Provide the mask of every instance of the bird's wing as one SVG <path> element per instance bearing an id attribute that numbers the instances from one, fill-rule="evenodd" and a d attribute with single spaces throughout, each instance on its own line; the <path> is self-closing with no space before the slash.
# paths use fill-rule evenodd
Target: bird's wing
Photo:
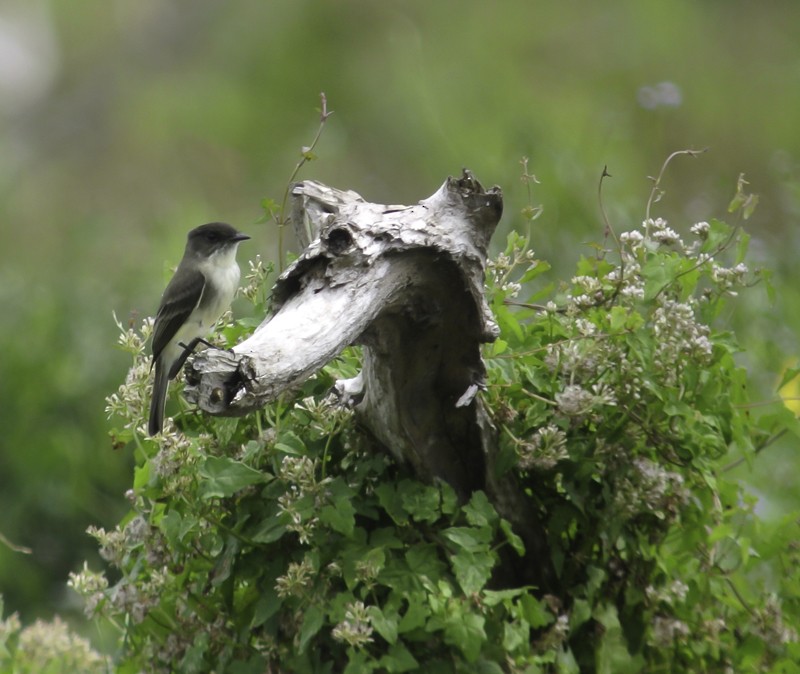
<path id="1" fill-rule="evenodd" d="M 205 276 L 198 270 L 179 269 L 173 277 L 164 293 L 155 321 L 152 345 L 153 358 L 156 359 L 185 322 L 201 300 L 205 286 Z"/>

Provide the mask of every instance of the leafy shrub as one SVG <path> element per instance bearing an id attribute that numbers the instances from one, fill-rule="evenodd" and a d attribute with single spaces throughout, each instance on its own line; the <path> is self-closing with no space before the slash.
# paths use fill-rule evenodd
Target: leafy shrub
<path id="1" fill-rule="evenodd" d="M 144 346 L 152 324 L 122 331 L 121 342 L 134 358 L 127 380 L 108 401 L 118 442 L 132 445 L 137 461 L 129 515 L 114 531 L 92 530 L 110 567 L 108 575 L 85 570 L 72 576 L 71 585 L 85 597 L 87 614 L 109 616 L 122 630 L 118 672 L 200 672 L 480 672 L 797 671 L 800 584 L 796 518 L 766 525 L 754 513 L 755 500 L 725 470 L 732 459 L 751 460 L 781 432 L 799 433 L 795 417 L 781 404 L 751 409 L 746 372 L 736 364 L 736 338 L 716 323 L 724 306 L 760 276 L 746 267 L 747 235 L 718 220 L 693 225 L 685 240 L 663 220 L 649 217 L 641 227 L 613 236 L 614 247 L 580 259 L 574 279 L 558 288 L 544 283 L 547 264 L 536 259 L 521 236 L 512 233 L 506 251 L 489 265 L 488 291 L 502 334 L 486 351 L 489 379 L 484 399 L 498 429 L 502 470 L 514 471 L 547 533 L 549 559 L 523 559 L 553 568 L 554 580 L 546 587 L 506 587 L 499 582 L 500 552 L 524 558 L 523 542 L 482 491 L 461 505 L 448 484 L 422 484 L 375 446 L 327 395 L 335 378 L 354 376 L 359 354 L 351 349 L 289 396 L 244 419 L 212 419 L 186 409 L 176 418 L 181 430 L 149 439 L 144 432 L 149 365 Z M 263 312 L 266 268 L 253 262 L 244 293 Z M 253 325 L 248 321 L 225 325 L 224 340 L 232 344 Z M 733 207 L 751 205 L 741 183 Z"/>

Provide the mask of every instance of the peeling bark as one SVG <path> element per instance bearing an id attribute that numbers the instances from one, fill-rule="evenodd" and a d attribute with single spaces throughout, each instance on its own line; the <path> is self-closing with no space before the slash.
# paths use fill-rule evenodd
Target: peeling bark
<path id="1" fill-rule="evenodd" d="M 366 202 L 355 192 L 337 190 L 309 180 L 293 187 L 292 221 L 299 239 L 308 245 L 300 257 L 280 276 L 273 290 L 274 310 L 249 338 L 229 352 L 210 349 L 196 355 L 187 367 L 186 397 L 210 414 L 238 416 L 265 405 L 286 390 L 299 385 L 349 345 L 363 346 L 363 368 L 357 378 L 336 383 L 340 396 L 352 404 L 361 422 L 399 460 L 409 464 L 423 481 L 446 480 L 464 501 L 473 490 L 486 489 L 503 516 L 509 519 L 525 540 L 529 557 L 543 555 L 544 538 L 525 498 L 510 475 L 495 476 L 496 432 L 477 394 L 484 384 L 485 371 L 480 346 L 495 339 L 499 331 L 484 297 L 484 276 L 488 244 L 503 211 L 500 188 L 485 189 L 466 169 L 460 179 L 449 178 L 435 194 L 413 206 L 388 206 Z M 526 583 L 545 579 L 542 571 L 522 574 Z"/>

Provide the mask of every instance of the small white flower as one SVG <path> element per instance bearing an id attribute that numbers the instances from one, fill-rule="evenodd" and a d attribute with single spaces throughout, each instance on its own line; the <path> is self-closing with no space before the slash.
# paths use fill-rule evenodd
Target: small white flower
<path id="1" fill-rule="evenodd" d="M 586 293 L 593 293 L 602 288 L 600 282 L 597 278 L 590 276 L 582 275 L 580 276 L 576 276 L 572 278 L 572 284 L 578 286 Z"/>
<path id="2" fill-rule="evenodd" d="M 520 283 L 514 282 L 509 282 L 501 285 L 501 290 L 508 293 L 508 296 L 515 299 L 518 295 L 522 287 Z"/>
<path id="3" fill-rule="evenodd" d="M 363 602 L 357 601 L 348 605 L 345 612 L 345 619 L 334 627 L 332 631 L 332 635 L 335 640 L 346 643 L 355 648 L 362 648 L 372 641 L 373 628 L 370 623 L 370 619 L 366 607 Z"/>
<path id="4" fill-rule="evenodd" d="M 623 287 L 620 291 L 623 297 L 635 299 L 643 299 L 645 293 L 644 288 L 640 286 L 629 285 Z"/>
<path id="5" fill-rule="evenodd" d="M 572 298 L 572 302 L 576 307 L 583 308 L 587 308 L 592 306 L 596 303 L 589 295 L 585 294 L 581 294 Z"/>
<path id="6" fill-rule="evenodd" d="M 676 231 L 666 226 L 665 228 L 656 230 L 652 233 L 652 238 L 660 243 L 667 245 L 680 244 L 682 247 L 682 242 L 680 237 Z"/>
<path id="7" fill-rule="evenodd" d="M 560 411 L 568 417 L 579 417 L 590 412 L 595 402 L 595 396 L 590 392 L 577 385 L 567 385 L 563 391 L 555 395 L 555 400 Z"/>
<path id="8" fill-rule="evenodd" d="M 620 241 L 623 243 L 629 244 L 633 247 L 637 247 L 639 245 L 644 241 L 644 237 L 640 231 L 636 230 L 620 233 Z"/>

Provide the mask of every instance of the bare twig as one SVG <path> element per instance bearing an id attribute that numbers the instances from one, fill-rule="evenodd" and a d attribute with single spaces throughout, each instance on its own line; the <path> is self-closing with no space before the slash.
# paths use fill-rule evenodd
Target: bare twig
<path id="1" fill-rule="evenodd" d="M 656 178 L 649 178 L 654 182 L 646 205 L 645 224 L 651 219 L 651 206 L 655 203 L 663 196 L 663 192 L 660 188 L 661 182 L 668 166 L 675 157 L 683 155 L 687 155 L 695 158 L 709 149 L 705 148 L 701 150 L 693 150 L 689 149 L 676 151 L 669 155 L 663 164 Z M 647 233 L 649 236 L 649 228 Z"/>
<path id="2" fill-rule="evenodd" d="M 325 92 L 321 92 L 320 95 L 321 104 L 319 125 L 315 136 L 309 146 L 305 146 L 301 148 L 301 157 L 294 169 L 287 182 L 281 203 L 277 218 L 278 230 L 278 246 L 279 270 L 282 272 L 284 268 L 284 229 L 289 220 L 285 214 L 290 191 L 299 172 L 304 165 L 315 158 L 313 152 L 321 137 L 326 121 L 334 112 L 327 109 L 327 100 Z"/>
<path id="3" fill-rule="evenodd" d="M 32 554 L 32 550 L 30 548 L 12 543 L 9 539 L 7 539 L 0 531 L 0 543 L 1 543 L 13 551 L 24 554 Z"/>

